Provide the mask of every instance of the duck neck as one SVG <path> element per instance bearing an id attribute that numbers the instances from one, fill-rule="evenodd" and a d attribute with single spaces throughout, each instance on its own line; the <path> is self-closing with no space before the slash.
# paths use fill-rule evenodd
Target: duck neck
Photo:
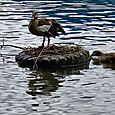
<path id="1" fill-rule="evenodd" d="M 36 17 L 34 17 L 34 20 L 39 19 Z"/>

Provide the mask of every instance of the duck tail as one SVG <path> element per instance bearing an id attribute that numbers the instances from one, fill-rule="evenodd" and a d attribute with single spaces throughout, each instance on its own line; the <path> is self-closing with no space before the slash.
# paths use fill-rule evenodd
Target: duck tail
<path id="1" fill-rule="evenodd" d="M 65 35 L 66 35 L 66 33 L 62 26 L 58 23 L 56 23 L 56 25 L 59 30 L 58 31 Z"/>

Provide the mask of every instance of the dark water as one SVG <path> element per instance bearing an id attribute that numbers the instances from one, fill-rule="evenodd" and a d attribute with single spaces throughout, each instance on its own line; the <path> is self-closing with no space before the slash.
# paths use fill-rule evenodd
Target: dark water
<path id="1" fill-rule="evenodd" d="M 57 70 L 45 71 L 39 70 L 38 72 L 20 68 L 15 62 L 15 55 L 19 53 L 21 50 L 16 48 L 8 47 L 3 47 L 0 51 L 1 56 L 0 59 L 0 114 L 3 115 L 71 115 L 115 115 L 115 70 L 108 68 L 104 68 L 100 65 L 93 65 L 91 62 L 89 69 L 84 69 L 79 71 L 75 69 L 63 70 Z M 55 39 L 51 38 L 51 43 L 71 43 L 75 45 L 79 44 L 92 53 L 93 50 L 99 49 L 105 52 L 114 51 L 115 49 L 115 0 L 64 0 L 50 1 L 46 0 L 32 1 L 9 1 L 4 0 L 0 2 L 0 44 L 2 45 L 4 40 L 4 44 L 16 45 L 22 47 L 36 46 L 41 45 L 42 39 L 30 34 L 28 30 L 28 24 L 31 18 L 31 13 L 33 10 L 37 10 L 41 17 L 45 17 L 57 19 L 62 25 L 68 34 L 67 36 L 61 36 Z"/>

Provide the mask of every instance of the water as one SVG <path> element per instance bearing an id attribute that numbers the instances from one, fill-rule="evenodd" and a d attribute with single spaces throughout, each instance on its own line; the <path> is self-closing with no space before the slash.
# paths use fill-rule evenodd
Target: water
<path id="1" fill-rule="evenodd" d="M 15 55 L 19 53 L 21 49 L 10 47 L 4 47 L 0 49 L 1 58 L 0 56 L 0 104 L 0 114 L 3 115 L 71 115 L 69 114 L 76 115 L 114 115 L 115 113 L 115 71 L 110 68 L 104 68 L 100 65 L 96 65 L 90 64 L 89 69 L 77 70 L 76 69 L 55 71 L 57 70 L 44 71 L 40 70 L 36 72 L 37 71 L 31 71 L 28 69 L 20 68 L 15 61 Z M 62 25 L 68 34 L 66 37 L 62 35 L 55 39 L 51 38 L 51 43 L 71 43 L 75 45 L 79 44 L 92 53 L 92 51 L 98 49 L 107 52 L 114 51 L 115 49 L 115 10 L 115 4 L 114 0 L 64 0 L 50 1 L 46 0 L 34 1 L 22 1 L 18 0 L 16 1 L 4 0 L 0 2 L 0 44 L 11 45 L 16 45 L 22 47 L 27 47 L 32 46 L 36 47 L 42 43 L 42 38 L 30 34 L 28 30 L 28 24 L 31 18 L 31 13 L 33 10 L 37 10 L 41 17 L 53 18 L 58 20 Z"/>

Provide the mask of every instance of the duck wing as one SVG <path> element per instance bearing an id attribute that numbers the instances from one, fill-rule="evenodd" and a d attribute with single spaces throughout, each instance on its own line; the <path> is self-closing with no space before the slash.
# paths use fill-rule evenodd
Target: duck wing
<path id="1" fill-rule="evenodd" d="M 66 33 L 63 28 L 56 20 L 52 19 L 38 19 L 38 30 L 42 32 L 44 32 L 55 38 L 55 37 L 60 35 L 59 34 L 58 32 L 60 32 L 65 35 Z"/>
<path id="2" fill-rule="evenodd" d="M 52 25 L 41 25 L 43 26 L 38 26 L 38 30 L 42 32 L 48 32 L 51 26 Z"/>

